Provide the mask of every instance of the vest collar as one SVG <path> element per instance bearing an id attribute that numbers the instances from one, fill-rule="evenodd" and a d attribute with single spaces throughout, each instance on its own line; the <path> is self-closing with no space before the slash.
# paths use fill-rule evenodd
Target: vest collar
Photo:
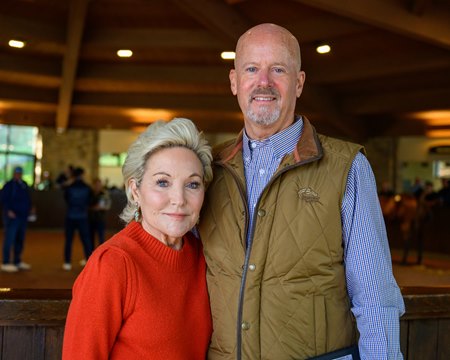
<path id="1" fill-rule="evenodd" d="M 323 149 L 315 129 L 306 117 L 302 115 L 303 123 L 303 130 L 298 143 L 292 155 L 294 158 L 295 163 L 317 160 L 323 157 Z M 226 143 L 219 149 L 215 157 L 215 160 L 223 164 L 228 162 L 235 157 L 237 153 L 242 151 L 243 145 L 243 136 L 244 130 L 243 128 L 234 141 Z"/>

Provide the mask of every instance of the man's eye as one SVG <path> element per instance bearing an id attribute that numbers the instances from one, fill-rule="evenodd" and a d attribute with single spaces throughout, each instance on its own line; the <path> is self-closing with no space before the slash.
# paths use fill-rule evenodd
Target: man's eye
<path id="1" fill-rule="evenodd" d="M 166 187 L 168 186 L 168 182 L 167 180 L 159 179 L 161 180 L 157 180 L 156 184 L 158 185 L 156 186 L 162 187 Z"/>
<path id="2" fill-rule="evenodd" d="M 252 73 L 256 72 L 256 67 L 249 67 L 245 70 L 248 72 Z"/>
<path id="3" fill-rule="evenodd" d="M 274 68 L 274 71 L 277 73 L 284 73 L 285 72 L 283 68 Z"/>
<path id="4" fill-rule="evenodd" d="M 199 189 L 201 185 L 201 183 L 199 182 L 191 182 L 187 184 L 187 187 L 191 189 Z"/>

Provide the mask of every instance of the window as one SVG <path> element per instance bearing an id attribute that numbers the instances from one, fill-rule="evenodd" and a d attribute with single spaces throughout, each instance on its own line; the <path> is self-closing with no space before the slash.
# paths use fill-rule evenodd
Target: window
<path id="1" fill-rule="evenodd" d="M 100 154 L 99 161 L 99 177 L 103 179 L 107 187 L 114 188 L 122 188 L 123 184 L 122 167 L 125 161 L 127 154 L 126 152 L 118 153 L 105 153 Z"/>
<path id="2" fill-rule="evenodd" d="M 4 125 L 0 125 L 0 185 L 2 188 L 4 184 L 12 178 L 13 169 L 17 166 L 21 166 L 24 170 L 23 175 L 23 180 L 30 186 L 34 186 L 34 173 L 36 161 L 36 151 L 38 136 L 38 128 L 26 126 Z"/>
<path id="3" fill-rule="evenodd" d="M 100 155 L 99 162 L 100 167 L 122 167 L 123 164 L 125 160 L 127 153 L 105 153 Z"/>

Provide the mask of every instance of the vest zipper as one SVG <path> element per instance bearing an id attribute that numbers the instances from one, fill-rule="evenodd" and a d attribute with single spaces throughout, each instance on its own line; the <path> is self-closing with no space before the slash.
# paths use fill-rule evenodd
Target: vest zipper
<path id="1" fill-rule="evenodd" d="M 254 219 L 252 228 L 250 234 L 248 244 L 245 249 L 245 257 L 239 293 L 239 296 L 236 333 L 237 333 L 236 359 L 241 360 L 242 356 L 242 327 L 243 307 L 245 288 L 249 262 L 253 240 L 254 232 L 256 227 L 257 219 Z M 245 206 L 245 223 L 244 234 L 247 235 L 249 221 L 247 197 L 243 188 L 241 180 L 232 167 L 224 163 L 217 163 L 229 172 L 234 179 L 237 185 Z M 259 206 L 260 200 L 263 194 L 271 185 L 276 179 L 289 170 L 294 168 L 317 160 L 321 158 L 321 156 L 317 156 L 285 167 L 280 171 L 275 173 L 274 175 L 261 192 L 261 196 L 259 197 L 255 206 L 255 214 Z"/>

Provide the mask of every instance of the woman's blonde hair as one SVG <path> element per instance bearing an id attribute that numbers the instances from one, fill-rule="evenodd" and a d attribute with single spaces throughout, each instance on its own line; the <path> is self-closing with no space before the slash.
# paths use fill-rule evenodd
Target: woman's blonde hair
<path id="1" fill-rule="evenodd" d="M 175 118 L 168 122 L 160 120 L 150 125 L 137 139 L 128 149 L 127 156 L 123 166 L 122 171 L 127 199 L 127 203 L 120 216 L 123 221 L 128 223 L 133 219 L 136 208 L 134 203 L 130 185 L 130 180 L 134 179 L 139 186 L 143 177 L 148 159 L 157 151 L 161 149 L 173 147 L 184 147 L 193 151 L 202 163 L 204 175 L 204 182 L 206 186 L 212 179 L 213 174 L 211 164 L 212 160 L 211 149 L 202 133 L 198 131 L 195 125 L 191 120 L 183 118 Z"/>

